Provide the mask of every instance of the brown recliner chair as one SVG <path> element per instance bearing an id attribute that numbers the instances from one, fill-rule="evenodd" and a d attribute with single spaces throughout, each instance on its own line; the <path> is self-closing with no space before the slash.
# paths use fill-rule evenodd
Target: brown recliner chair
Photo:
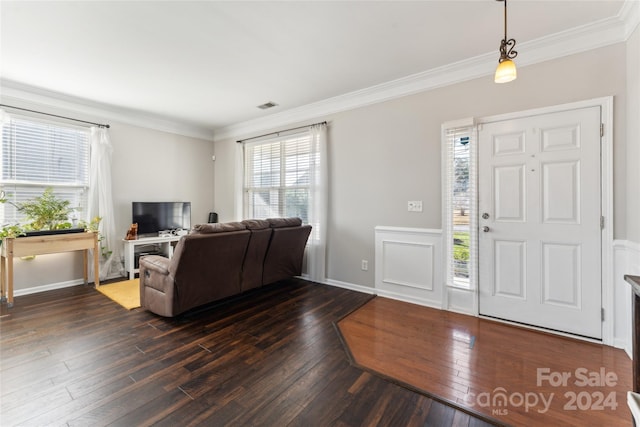
<path id="1" fill-rule="evenodd" d="M 240 223 L 227 223 L 223 224 L 208 224 L 201 226 L 202 230 L 182 237 L 177 244 L 172 258 L 168 259 L 160 256 L 145 256 L 140 259 L 140 288 L 141 306 L 159 315 L 168 317 L 175 316 L 189 309 L 241 292 L 241 274 L 250 234 L 245 225 Z"/>

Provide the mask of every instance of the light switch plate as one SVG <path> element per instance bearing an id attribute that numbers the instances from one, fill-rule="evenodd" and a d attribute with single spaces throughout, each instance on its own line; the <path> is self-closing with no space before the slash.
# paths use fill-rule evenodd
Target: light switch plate
<path id="1" fill-rule="evenodd" d="M 408 201 L 408 211 L 411 212 L 421 212 L 423 211 L 422 202 L 423 201 Z"/>

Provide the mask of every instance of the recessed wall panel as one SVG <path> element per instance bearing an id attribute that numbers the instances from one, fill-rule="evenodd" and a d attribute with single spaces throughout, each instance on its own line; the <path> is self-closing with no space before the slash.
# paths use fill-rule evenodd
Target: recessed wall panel
<path id="1" fill-rule="evenodd" d="M 526 221 L 525 214 L 525 184 L 524 165 L 512 165 L 508 166 L 499 166 L 494 168 L 494 183 L 495 187 L 494 194 L 494 203 L 495 221 L 499 221 L 522 222 Z"/>
<path id="2" fill-rule="evenodd" d="M 525 262 L 526 252 L 526 242 L 520 241 L 494 240 L 494 295 L 498 296 L 525 299 L 526 297 L 526 266 Z"/>
<path id="3" fill-rule="evenodd" d="M 566 126 L 548 129 L 541 129 L 542 143 L 542 151 L 555 151 L 576 149 L 580 147 L 580 127 L 576 124 Z"/>
<path id="4" fill-rule="evenodd" d="M 433 270 L 434 246 L 429 244 L 387 241 L 383 241 L 383 256 L 382 281 L 386 283 L 411 287 L 429 290 L 433 290 Z"/>
<path id="5" fill-rule="evenodd" d="M 511 134 L 495 135 L 493 138 L 493 152 L 494 156 L 509 155 L 523 153 L 525 152 L 525 135 L 523 131 L 518 133 Z"/>
<path id="6" fill-rule="evenodd" d="M 541 276 L 543 280 L 542 304 L 560 305 L 580 309 L 581 284 L 580 270 L 581 258 L 580 245 L 576 244 L 556 243 L 542 243 L 542 269 Z"/>
<path id="7" fill-rule="evenodd" d="M 550 223 L 580 224 L 580 165 L 579 161 L 570 161 L 564 162 L 545 163 L 541 165 L 542 169 L 542 178 L 543 182 L 541 195 L 543 215 L 543 222 Z"/>

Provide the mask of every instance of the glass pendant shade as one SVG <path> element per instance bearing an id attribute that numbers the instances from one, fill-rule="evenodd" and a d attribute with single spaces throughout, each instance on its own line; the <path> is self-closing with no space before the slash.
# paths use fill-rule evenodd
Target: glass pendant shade
<path id="1" fill-rule="evenodd" d="M 495 83 L 504 83 L 512 81 L 516 79 L 517 75 L 516 67 L 514 62 L 508 59 L 500 62 L 496 70 L 494 79 Z"/>

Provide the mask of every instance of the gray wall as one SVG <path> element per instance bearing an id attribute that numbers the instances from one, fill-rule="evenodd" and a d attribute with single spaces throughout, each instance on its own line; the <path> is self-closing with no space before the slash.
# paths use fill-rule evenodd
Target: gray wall
<path id="1" fill-rule="evenodd" d="M 626 186 L 626 111 L 627 107 L 626 68 L 627 44 L 622 43 L 591 51 L 526 67 L 520 67 L 518 80 L 504 85 L 496 85 L 489 76 L 317 119 L 329 121 L 329 159 L 330 181 L 327 275 L 329 279 L 367 286 L 374 286 L 374 227 L 378 225 L 409 227 L 441 228 L 440 132 L 442 122 L 474 116 L 481 117 L 614 95 L 614 138 L 615 222 L 614 231 L 616 238 L 624 238 L 627 233 Z M 239 217 L 235 211 L 234 184 L 236 138 L 215 142 L 215 206 L 224 221 Z M 407 213 L 408 200 L 423 200 L 423 213 Z M 366 273 L 360 269 L 361 259 L 369 259 L 369 269 Z"/>

